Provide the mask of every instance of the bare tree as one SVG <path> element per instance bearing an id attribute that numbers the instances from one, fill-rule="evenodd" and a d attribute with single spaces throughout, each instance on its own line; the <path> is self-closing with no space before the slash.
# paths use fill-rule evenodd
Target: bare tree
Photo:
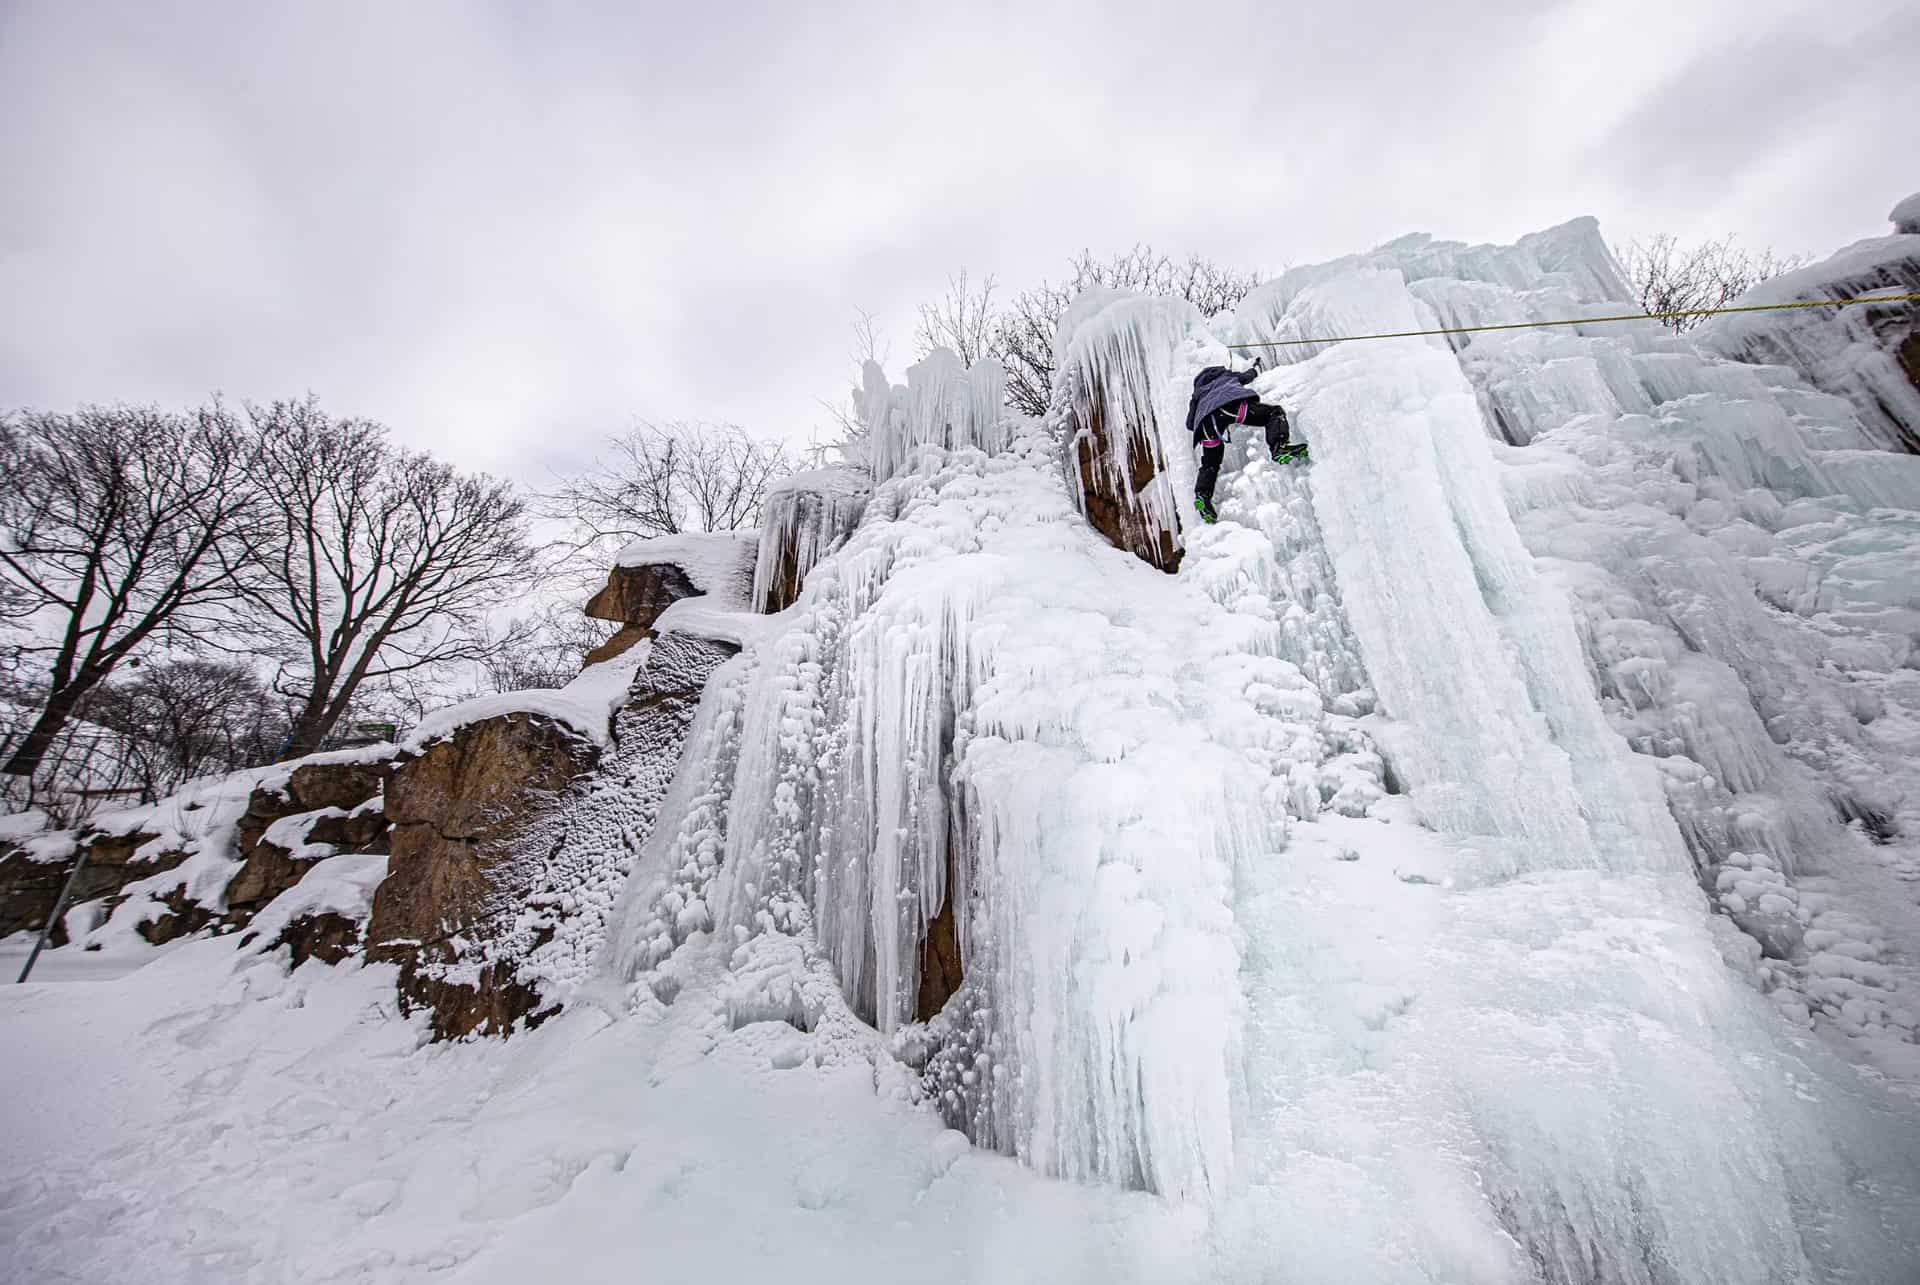
<path id="1" fill-rule="evenodd" d="M 1808 255 L 1781 255 L 1768 248 L 1754 251 L 1735 246 L 1732 235 L 1683 246 L 1672 234 L 1659 234 L 1644 242 L 1637 241 L 1615 251 L 1630 287 L 1648 314 L 1658 316 L 1676 333 L 1683 333 L 1700 323 L 1705 317 L 1664 315 L 1722 307 L 1758 283 L 1811 262 Z"/>
<path id="2" fill-rule="evenodd" d="M 252 440 L 218 404 L 184 415 L 128 406 L 86 406 L 72 414 L 34 413 L 0 418 L 0 569 L 10 587 L 3 601 L 45 631 L 26 643 L 23 652 L 46 658 L 45 682 L 37 716 L 14 745 L 1 772 L 31 777 L 75 708 L 131 653 L 150 641 L 195 637 L 221 624 L 265 538 L 258 493 L 252 481 Z"/>
<path id="3" fill-rule="evenodd" d="M 286 715 L 250 667 L 236 661 L 192 657 L 142 665 L 130 678 L 102 685 L 82 711 L 91 722 L 120 734 L 131 782 L 141 790 L 144 802 L 154 800 L 192 778 L 267 763 L 286 738 Z"/>
<path id="4" fill-rule="evenodd" d="M 916 342 L 921 357 L 939 347 L 951 349 L 968 366 L 995 354 L 994 345 L 997 313 L 993 300 L 997 285 L 991 274 L 976 286 L 971 283 L 967 271 L 963 269 L 949 279 L 947 292 L 937 303 L 920 305 Z"/>
<path id="5" fill-rule="evenodd" d="M 367 421 L 330 418 L 312 400 L 249 408 L 261 445 L 258 473 L 277 529 L 275 544 L 247 598 L 267 628 L 271 651 L 283 665 L 274 687 L 297 702 L 282 759 L 316 750 L 351 707 L 361 686 L 484 659 L 492 643 L 484 626 L 486 614 L 526 585 L 533 571 L 523 503 L 507 484 L 392 445 L 383 427 Z"/>
<path id="6" fill-rule="evenodd" d="M 1128 251 L 1100 260 L 1084 249 L 1071 263 L 1070 275 L 1058 283 L 1044 282 L 1019 294 L 994 321 L 992 350 L 1007 370 L 1007 401 L 1019 411 L 1036 416 L 1044 414 L 1051 398 L 1055 334 L 1061 316 L 1076 297 L 1090 287 L 1104 287 L 1186 299 L 1207 316 L 1235 307 L 1260 280 L 1258 273 L 1227 268 L 1193 254 L 1179 261 L 1142 244 Z"/>
<path id="7" fill-rule="evenodd" d="M 782 443 L 754 438 L 738 426 L 674 421 L 661 424 L 642 422 L 625 433 L 607 440 L 607 452 L 581 473 L 561 477 L 553 490 L 539 497 L 542 513 L 572 528 L 572 550 L 607 550 L 608 545 L 687 531 L 727 531 L 757 525 L 766 493 L 774 481 L 792 471 L 793 463 Z"/>
<path id="8" fill-rule="evenodd" d="M 871 360 L 885 366 L 891 346 L 883 340 L 875 315 L 866 309 L 855 307 L 857 319 L 853 325 L 854 345 L 851 355 L 856 367 Z"/>
<path id="9" fill-rule="evenodd" d="M 535 688 L 554 688 L 563 686 L 581 673 L 586 655 L 611 637 L 617 625 L 585 616 L 572 602 L 550 602 L 532 616 L 519 618 L 503 631 L 498 645 L 484 665 L 488 685 L 494 692 L 509 692 Z"/>

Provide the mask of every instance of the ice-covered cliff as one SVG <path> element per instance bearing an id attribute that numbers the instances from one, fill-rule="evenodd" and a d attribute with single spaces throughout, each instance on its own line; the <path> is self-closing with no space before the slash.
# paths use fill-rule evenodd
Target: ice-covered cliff
<path id="1" fill-rule="evenodd" d="M 1708 320 L 1694 336 L 1703 348 L 1746 361 L 1781 364 L 1795 370 L 1818 388 L 1849 399 L 1865 432 L 1877 443 L 1920 455 L 1920 312 L 1911 297 L 1920 293 L 1920 193 L 1915 193 L 1890 211 L 1893 235 L 1862 240 L 1821 261 L 1760 284 L 1734 302 L 1742 306 L 1823 303 L 1827 300 L 1892 298 L 1887 302 L 1732 314 Z"/>
<path id="2" fill-rule="evenodd" d="M 1409 240 L 1286 275 L 1212 322 L 1165 300 L 1086 299 L 1063 326 L 1055 415 L 1038 425 L 1000 411 L 997 372 L 936 353 L 893 389 L 870 367 L 862 398 L 878 483 L 857 528 L 710 691 L 692 757 L 628 890 L 605 968 L 636 1012 L 717 993 L 734 1025 L 781 1018 L 843 1057 L 877 1027 L 881 1079 L 926 1094 L 954 1125 L 1046 1172 L 1215 1202 L 1229 1258 L 1289 1265 L 1301 1278 L 1391 1279 L 1399 1263 L 1441 1279 L 1747 1280 L 1886 1273 L 1912 1231 L 1919 1146 L 1909 1092 L 1914 1085 L 1915 721 L 1920 460 L 1881 452 L 1848 405 L 1783 369 L 1715 359 L 1652 324 L 1280 348 L 1258 389 L 1288 406 L 1315 454 L 1310 472 L 1250 461 L 1229 482 L 1218 527 L 1187 529 L 1181 514 L 1193 466 L 1180 424 L 1191 375 L 1241 344 L 1620 311 L 1627 294 L 1590 220 L 1502 248 Z"/>

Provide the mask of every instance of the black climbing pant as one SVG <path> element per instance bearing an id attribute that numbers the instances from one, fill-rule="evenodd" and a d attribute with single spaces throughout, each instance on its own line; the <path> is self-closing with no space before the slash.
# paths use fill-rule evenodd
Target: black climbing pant
<path id="1" fill-rule="evenodd" d="M 1247 404 L 1245 419 L 1237 422 L 1264 428 L 1267 448 L 1270 456 L 1289 443 L 1289 425 L 1283 409 L 1255 401 Z M 1211 502 L 1224 456 L 1224 442 L 1203 446 L 1196 484 L 1196 495 Z M 1207 433 L 1196 433 L 1196 440 L 1204 439 Z M 1238 425 L 1229 419 L 1228 427 Z M 1230 418 L 1231 410 L 1224 413 Z"/>

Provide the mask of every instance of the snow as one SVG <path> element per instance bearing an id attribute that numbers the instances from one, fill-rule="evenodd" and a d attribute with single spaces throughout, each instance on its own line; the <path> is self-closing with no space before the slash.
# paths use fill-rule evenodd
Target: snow
<path id="1" fill-rule="evenodd" d="M 716 595 L 733 604 L 744 593 L 743 578 L 749 574 L 756 555 L 757 535 L 750 532 L 686 532 L 645 538 L 628 544 L 615 557 L 615 566 L 626 567 L 669 565 L 679 568 L 702 594 Z"/>
<path id="2" fill-rule="evenodd" d="M 1888 214 L 1888 218 L 1894 225 L 1896 233 L 1907 234 L 1920 234 L 1920 192 L 1916 192 L 1899 201 Z"/>
<path id="3" fill-rule="evenodd" d="M 0 1233 L 12 1275 L 41 1281 L 315 1279 L 525 1281 L 563 1272 L 573 1282 L 629 1281 L 639 1245 L 652 1272 L 821 1283 L 924 1275 L 953 1281 L 1053 1281 L 1088 1273 L 1123 1283 L 1204 1279 L 1199 1220 L 1142 1195 L 1051 1184 L 1005 1159 L 956 1149 L 937 1121 L 892 1094 L 877 1094 L 865 1063 L 816 1065 L 804 1035 L 766 1023 L 731 1032 L 696 1005 L 625 1023 L 583 1009 L 512 1041 L 423 1047 L 424 1030 L 393 1013 L 391 967 L 308 963 L 289 974 L 283 956 L 236 950 L 231 939 L 180 944 L 119 981 L 0 987 L 0 1069 L 10 1084 L 0 1114 L 12 1162 L 0 1188 Z"/>
<path id="4" fill-rule="evenodd" d="M 835 466 L 794 472 L 775 480 L 768 488 L 768 499 L 792 493 L 805 493 L 848 497 L 866 494 L 871 489 L 868 480 L 857 470 Z"/>
<path id="5" fill-rule="evenodd" d="M 717 605 L 706 594 L 673 602 L 657 617 L 653 627 L 656 633 L 678 633 L 725 642 L 735 646 L 742 646 L 761 636 L 764 631 L 761 617 L 749 611 Z"/>
<path id="6" fill-rule="evenodd" d="M 417 755 L 436 742 L 451 737 L 466 726 L 496 718 L 527 716 L 549 719 L 603 749 L 607 745 L 613 714 L 624 702 L 635 672 L 645 663 L 648 650 L 646 641 L 615 657 L 588 667 L 561 689 L 529 689 L 474 698 L 427 715 L 399 743 L 400 752 Z"/>
<path id="7" fill-rule="evenodd" d="M 43 810 L 30 809 L 21 812 L 0 816 L 0 842 L 12 843 L 39 834 L 48 827 L 49 818 Z"/>
<path id="8" fill-rule="evenodd" d="M 262 949 L 272 944 L 295 919 L 331 913 L 362 924 L 371 916 L 373 894 L 387 873 L 389 858 L 383 854 L 345 854 L 318 859 L 294 886 L 263 907 L 246 926 L 247 940 Z"/>
<path id="9" fill-rule="evenodd" d="M 344 819 L 354 814 L 347 809 L 328 807 L 310 812 L 279 818 L 268 825 L 262 836 L 265 841 L 286 850 L 291 861 L 309 861 L 334 855 L 334 845 L 308 840 L 313 827 L 323 819 Z M 382 801 L 375 797 L 353 811 L 382 807 Z"/>

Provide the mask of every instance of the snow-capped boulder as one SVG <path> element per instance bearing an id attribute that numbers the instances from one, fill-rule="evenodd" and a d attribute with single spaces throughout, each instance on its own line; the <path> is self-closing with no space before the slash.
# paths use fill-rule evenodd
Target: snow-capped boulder
<path id="1" fill-rule="evenodd" d="M 101 813 L 77 829 L 19 839 L 0 859 L 0 936 L 40 929 L 52 912 L 76 856 L 84 849 L 86 859 L 69 900 L 70 910 L 49 939 L 53 946 L 65 946 L 74 907 L 95 928 L 126 932 L 157 945 L 215 926 L 243 928 L 258 910 L 296 884 L 316 862 L 341 852 L 368 852 L 383 849 L 386 823 L 379 802 L 391 745 L 315 754 L 299 760 L 192 781 L 155 803 Z"/>
<path id="2" fill-rule="evenodd" d="M 316 861 L 298 884 L 261 909 L 239 944 L 243 950 L 251 946 L 265 953 L 285 948 L 294 969 L 313 958 L 332 965 L 362 951 L 374 893 L 387 874 L 388 860 L 383 854 L 343 854 Z"/>
<path id="3" fill-rule="evenodd" d="M 652 637 L 613 660 L 592 665 L 566 689 L 488 697 L 436 714 L 415 731 L 386 793 L 393 848 L 388 873 L 373 899 L 368 957 L 400 964 L 400 1001 L 408 1011 L 427 1010 L 437 1038 L 507 1033 L 522 1021 L 533 1025 L 554 1011 L 581 975 L 603 936 L 606 917 L 673 777 L 708 678 L 736 649 L 733 644 L 674 630 Z"/>
<path id="4" fill-rule="evenodd" d="M 606 585 L 589 600 L 583 610 L 591 618 L 618 623 L 623 628 L 585 658 L 588 666 L 618 656 L 652 633 L 657 619 L 676 601 L 710 595 L 726 608 L 743 609 L 753 583 L 758 539 L 754 534 L 722 533 L 683 533 L 640 540 L 626 546 L 616 558 Z"/>
<path id="5" fill-rule="evenodd" d="M 156 835 L 138 830 L 123 834 L 55 832 L 17 843 L 0 853 L 0 938 L 19 932 L 38 933 L 52 913 L 78 852 L 84 847 L 88 862 L 76 880 L 69 904 L 77 906 L 102 899 L 116 899 L 127 884 L 169 871 L 186 859 L 186 852 L 155 845 Z M 49 944 L 58 947 L 68 943 L 65 922 L 56 924 Z"/>

